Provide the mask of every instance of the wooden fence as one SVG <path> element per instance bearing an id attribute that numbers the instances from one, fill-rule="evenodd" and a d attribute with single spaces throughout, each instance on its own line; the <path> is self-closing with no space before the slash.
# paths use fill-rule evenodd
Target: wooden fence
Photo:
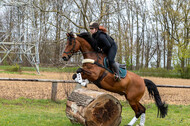
<path id="1" fill-rule="evenodd" d="M 0 81 L 23 81 L 38 82 L 51 82 L 52 84 L 51 100 L 56 101 L 57 89 L 57 83 L 77 83 L 73 80 L 58 80 L 42 79 L 32 79 L 16 78 L 0 78 Z M 156 85 L 157 87 L 172 88 L 190 88 L 190 86 L 176 85 Z"/>
<path id="2" fill-rule="evenodd" d="M 22 81 L 37 82 L 51 82 L 52 84 L 51 96 L 51 100 L 56 101 L 57 89 L 57 83 L 77 83 L 73 80 L 56 80 L 42 79 L 31 79 L 17 78 L 0 78 L 0 81 Z"/>

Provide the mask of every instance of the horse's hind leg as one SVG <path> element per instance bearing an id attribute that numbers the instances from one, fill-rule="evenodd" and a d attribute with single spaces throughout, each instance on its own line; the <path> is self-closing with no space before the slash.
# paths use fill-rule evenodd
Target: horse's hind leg
<path id="1" fill-rule="evenodd" d="M 129 102 L 129 103 L 131 107 L 134 111 L 135 112 L 135 116 L 133 118 L 128 124 L 127 126 L 133 126 L 138 119 L 137 113 L 139 109 L 138 108 L 137 104 L 135 102 L 133 103 L 134 102 Z"/>
<path id="2" fill-rule="evenodd" d="M 128 123 L 128 126 L 133 126 L 140 116 L 141 116 L 140 125 L 140 126 L 144 126 L 145 120 L 145 110 L 146 110 L 144 106 L 142 105 L 137 101 L 129 101 L 130 106 L 131 106 L 135 113 L 135 115 L 133 119 Z"/>

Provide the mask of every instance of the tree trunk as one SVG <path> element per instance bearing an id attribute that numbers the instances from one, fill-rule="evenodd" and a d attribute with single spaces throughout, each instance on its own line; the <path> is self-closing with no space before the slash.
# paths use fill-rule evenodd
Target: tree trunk
<path id="1" fill-rule="evenodd" d="M 122 108 L 120 103 L 117 99 L 110 95 L 105 93 L 91 90 L 81 88 L 73 91 L 68 98 L 66 108 L 66 114 L 72 123 L 78 123 L 87 126 L 119 126 L 119 125 L 121 122 L 121 114 Z"/>
<path id="2" fill-rule="evenodd" d="M 59 60 L 60 50 L 60 39 L 61 25 L 61 17 L 59 13 L 59 11 L 60 13 L 62 9 L 62 5 L 61 5 L 59 0 L 58 0 L 56 4 L 57 11 L 56 16 L 56 33 L 55 46 L 54 61 L 55 64 L 58 64 Z"/>
<path id="3" fill-rule="evenodd" d="M 137 22 L 137 27 L 136 27 L 137 29 L 136 30 L 137 30 L 137 39 L 136 39 L 136 70 L 139 70 L 140 63 L 139 63 L 140 62 L 139 59 L 140 59 L 140 37 L 139 37 L 139 17 L 138 18 L 139 14 L 138 13 L 139 13 L 138 10 L 136 11 L 136 19 L 138 20 L 136 22 Z M 137 9 L 137 8 L 136 8 Z"/>

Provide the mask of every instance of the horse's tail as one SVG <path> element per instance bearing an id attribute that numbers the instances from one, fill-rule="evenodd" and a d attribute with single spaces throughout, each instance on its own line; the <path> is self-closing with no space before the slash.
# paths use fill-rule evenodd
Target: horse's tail
<path id="1" fill-rule="evenodd" d="M 148 90 L 150 96 L 153 97 L 154 97 L 154 99 L 158 108 L 158 112 L 157 116 L 161 115 L 160 116 L 160 118 L 164 118 L 167 114 L 168 109 L 168 105 L 161 101 L 161 98 L 158 90 L 156 85 L 150 80 L 146 79 L 144 79 L 145 84 Z"/>

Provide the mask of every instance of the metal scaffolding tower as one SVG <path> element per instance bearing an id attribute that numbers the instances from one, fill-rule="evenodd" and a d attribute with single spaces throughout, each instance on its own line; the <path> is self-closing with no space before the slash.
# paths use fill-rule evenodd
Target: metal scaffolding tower
<path id="1" fill-rule="evenodd" d="M 10 29 L 12 30 L 4 30 L 4 29 L 0 31 L 0 63 L 2 63 L 8 57 L 13 64 L 18 63 L 23 63 L 23 57 L 25 57 L 30 64 L 35 68 L 38 73 L 40 73 L 39 70 L 39 62 L 40 64 L 39 57 L 39 45 L 37 29 L 34 26 L 33 28 L 33 24 L 30 24 L 32 26 L 28 26 L 29 23 L 25 24 L 27 26 L 24 26 L 25 27 L 31 27 L 29 32 L 27 28 L 27 30 L 23 28 L 23 25 L 23 21 L 21 24 L 21 17 L 29 12 L 32 17 L 30 18 L 30 22 L 34 22 L 34 9 L 31 5 L 31 1 L 27 2 L 28 3 L 19 2 L 15 2 L 11 1 L 11 3 L 6 3 L 3 5 L 10 9 L 14 8 L 14 11 L 17 10 L 16 14 L 17 16 L 17 25 L 15 25 Z M 16 20 L 10 18 L 11 22 L 13 22 Z M 20 10 L 24 8 L 25 10 L 25 12 L 24 12 Z M 11 39 L 8 38 L 11 36 Z M 9 40 L 11 41 L 6 41 Z"/>

